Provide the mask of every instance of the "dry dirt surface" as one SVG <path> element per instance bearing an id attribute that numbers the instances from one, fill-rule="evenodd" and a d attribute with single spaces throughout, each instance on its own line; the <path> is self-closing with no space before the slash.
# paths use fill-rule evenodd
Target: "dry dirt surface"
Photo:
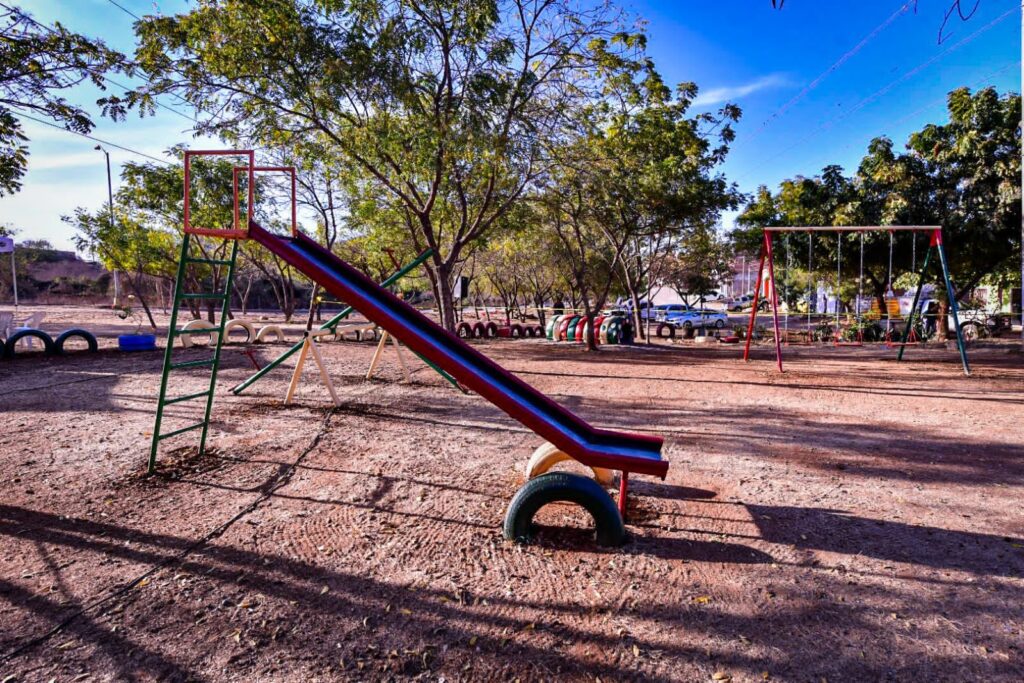
<path id="1" fill-rule="evenodd" d="M 333 408 L 311 365 L 293 405 L 282 405 L 291 366 L 276 371 L 239 397 L 226 391 L 250 373 L 249 358 L 226 346 L 206 456 L 196 455 L 196 432 L 163 442 L 157 476 L 145 477 L 162 353 L 119 354 L 108 338 L 99 354 L 28 355 L 0 363 L 0 676 L 1 681 L 512 681 L 1019 681 L 1024 679 L 1024 420 L 1024 360 L 1016 343 L 975 346 L 972 377 L 961 377 L 954 353 L 944 348 L 913 348 L 900 366 L 881 349 L 792 349 L 785 375 L 778 375 L 765 346 L 745 365 L 734 347 L 683 345 L 605 349 L 597 354 L 541 340 L 492 340 L 478 347 L 519 376 L 597 425 L 662 435 L 671 465 L 667 481 L 632 478 L 627 545 L 614 550 L 595 548 L 584 516 L 573 507 L 546 507 L 539 542 L 525 548 L 502 540 L 502 517 L 538 438 L 476 395 L 462 395 L 410 356 L 414 382 L 404 384 L 392 349 L 385 356 L 378 380 L 364 381 L 373 343 L 331 342 L 322 347 L 343 405 Z M 108 325 L 109 313 L 67 310 L 47 315 L 57 331 L 66 323 Z M 203 373 L 187 371 L 172 378 L 175 395 L 204 389 Z M 197 403 L 171 405 L 166 430 L 196 419 Z M 264 363 L 285 347 L 265 344 L 255 353 Z M 179 357 L 199 358 L 210 351 L 194 348 Z"/>

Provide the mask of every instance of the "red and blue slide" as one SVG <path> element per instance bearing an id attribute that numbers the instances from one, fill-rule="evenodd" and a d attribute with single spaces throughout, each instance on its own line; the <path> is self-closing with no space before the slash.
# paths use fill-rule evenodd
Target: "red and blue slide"
<path id="1" fill-rule="evenodd" d="M 590 468 L 621 472 L 618 507 L 605 489 L 592 479 L 562 472 L 546 473 L 527 482 L 514 497 L 505 521 L 505 536 L 524 543 L 532 538 L 532 515 L 546 503 L 565 500 L 583 506 L 594 516 L 598 543 L 610 545 L 621 543 L 625 536 L 623 524 L 628 474 L 632 472 L 665 478 L 669 464 L 662 457 L 662 438 L 596 428 L 533 388 L 329 251 L 299 231 L 295 236 L 278 236 L 251 222 L 247 236 L 325 288 L 332 296 L 344 301 L 414 351 L 539 435 L 564 454 Z"/>

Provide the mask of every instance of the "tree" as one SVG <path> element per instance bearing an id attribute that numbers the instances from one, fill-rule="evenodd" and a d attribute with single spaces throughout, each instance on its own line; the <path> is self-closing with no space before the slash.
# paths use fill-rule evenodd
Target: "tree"
<path id="1" fill-rule="evenodd" d="M 110 71 L 130 72 L 130 67 L 122 54 L 108 48 L 103 42 L 70 31 L 60 24 L 45 26 L 17 6 L 0 3 L 0 145 L 0 197 L 18 192 L 28 163 L 28 140 L 19 117 L 34 115 L 79 133 L 89 133 L 94 127 L 91 117 L 83 108 L 64 99 L 59 93 L 87 81 L 101 89 L 105 89 L 104 74 Z M 136 103 L 147 112 L 153 103 L 148 97 L 142 97 Z"/>
<path id="2" fill-rule="evenodd" d="M 720 282 L 731 273 L 731 245 L 711 226 L 699 226 L 690 230 L 676 253 L 666 256 L 663 269 L 664 279 L 683 299 L 696 294 L 702 303 L 705 296 L 718 288 Z"/>
<path id="3" fill-rule="evenodd" d="M 827 166 L 820 177 L 785 180 L 775 195 L 762 186 L 737 220 L 740 229 L 732 233 L 738 247 L 752 249 L 760 242 L 760 227 L 778 225 L 942 225 L 958 300 L 990 274 L 1007 270 L 1020 249 L 1021 200 L 1019 123 L 1022 112 L 1019 94 L 998 95 L 992 87 L 973 93 L 964 87 L 951 92 L 948 99 L 949 123 L 941 125 L 931 124 L 910 136 L 904 153 L 896 153 L 892 141 L 884 137 L 873 139 L 853 178 L 846 178 L 838 166 Z M 884 310 L 883 297 L 889 285 L 889 236 L 883 232 L 864 234 L 864 282 Z M 907 235 L 894 237 L 892 281 L 912 266 L 915 243 Z M 855 279 L 859 266 L 859 236 L 849 235 L 842 238 L 843 280 Z M 817 237 L 813 247 L 817 263 L 836 264 L 840 239 Z M 807 235 L 795 238 L 797 254 L 807 254 Z M 919 237 L 915 248 L 920 254 L 927 244 Z"/>
<path id="4" fill-rule="evenodd" d="M 572 274 L 571 283 L 578 293 L 589 320 L 604 305 L 616 277 L 621 275 L 635 307 L 639 311 L 639 293 L 655 257 L 654 244 L 663 252 L 693 232 L 693 227 L 714 224 L 723 210 L 737 205 L 741 195 L 716 169 L 725 158 L 733 133 L 730 125 L 741 116 L 738 108 L 727 104 L 716 114 L 687 115 L 698 86 L 684 82 L 674 91 L 666 86 L 651 61 L 643 55 L 643 36 L 619 34 L 606 44 L 594 44 L 603 98 L 579 110 L 577 125 L 583 133 L 556 151 L 559 165 L 547 190 L 548 215 Z M 588 344 L 594 349 L 593 328 L 591 324 Z M 634 52 L 625 55 L 618 44 Z"/>
<path id="5" fill-rule="evenodd" d="M 136 24 L 140 45 L 136 58 L 151 79 L 134 97 L 174 92 L 208 113 L 200 127 L 201 132 L 246 131 L 253 138 L 286 142 L 289 137 L 321 134 L 328 154 L 344 160 L 363 181 L 375 185 L 387 199 L 385 211 L 399 214 L 416 251 L 434 249 L 428 269 L 445 327 L 454 330 L 452 279 L 462 260 L 547 168 L 543 142 L 559 133 L 567 109 L 591 93 L 594 40 L 616 32 L 620 16 L 603 3 L 581 9 L 569 0 L 460 0 L 317 2 L 278 0 L 259 3 L 223 0 L 203 3 L 184 15 L 146 18 Z"/>
<path id="6" fill-rule="evenodd" d="M 157 329 L 146 295 L 143 283 L 146 277 L 167 277 L 166 253 L 173 250 L 174 236 L 166 232 L 147 228 L 143 222 L 123 211 L 115 210 L 115 221 L 111 223 L 109 207 L 101 207 L 94 215 L 81 208 L 77 208 L 73 217 L 64 217 L 64 220 L 75 227 L 77 234 L 74 238 L 76 248 L 82 251 L 95 253 L 108 270 L 119 270 L 125 273 L 130 287 L 143 309 L 152 328 Z"/>

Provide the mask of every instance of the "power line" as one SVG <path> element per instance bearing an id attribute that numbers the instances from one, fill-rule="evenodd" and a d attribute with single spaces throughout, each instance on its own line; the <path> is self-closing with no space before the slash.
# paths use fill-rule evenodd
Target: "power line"
<path id="1" fill-rule="evenodd" d="M 139 156 L 170 166 L 175 165 L 166 160 L 155 157 L 146 153 L 135 150 L 88 134 L 69 129 L 49 121 L 35 117 L 15 108 L 12 108 L 20 117 L 75 135 Z"/>
<path id="2" fill-rule="evenodd" d="M 1015 6 L 981 28 L 917 66 L 875 92 L 861 100 L 848 110 L 826 121 L 813 130 L 809 134 L 756 165 L 759 168 L 802 145 L 837 122 L 850 116 L 889 92 L 898 85 L 914 76 L 959 48 L 969 43 L 1001 22 L 1014 13 L 1020 11 L 1020 6 Z M 752 174 L 748 173 L 738 180 L 743 181 Z"/>
<path id="3" fill-rule="evenodd" d="M 109 3 L 128 15 L 139 21 L 143 21 L 143 18 L 126 8 L 115 0 L 108 0 Z M 197 118 L 188 116 L 174 109 L 162 104 L 154 98 L 154 102 L 156 105 L 169 110 L 187 119 L 196 123 L 201 123 Z M 171 93 L 171 96 L 186 105 L 192 106 L 197 110 L 209 114 L 215 117 L 217 116 L 191 103 L 187 100 L 179 95 Z M 120 87 L 125 88 L 122 84 Z"/>
<path id="4" fill-rule="evenodd" d="M 116 7 L 125 13 L 140 21 L 143 19 L 140 16 L 129 10 L 114 0 L 108 0 L 108 2 Z"/>
<path id="5" fill-rule="evenodd" d="M 894 127 L 923 113 L 941 104 L 945 104 L 948 98 L 948 94 L 933 100 L 919 108 L 893 121 L 888 123 L 888 126 Z M 969 87 L 973 89 L 992 82 L 991 80 L 1012 68 L 1019 67 L 1022 60 L 1017 60 L 1002 67 L 972 82 Z M 856 144 L 860 144 L 859 140 L 852 141 L 841 147 L 830 152 L 830 154 L 837 154 L 846 150 Z"/>
<path id="6" fill-rule="evenodd" d="M 108 83 L 124 90 L 132 90 L 134 89 L 109 77 L 104 73 L 95 69 L 85 67 L 86 70 Z M 171 112 L 181 117 L 194 123 L 199 123 L 198 119 L 162 103 L 154 97 L 152 103 L 156 106 Z M 45 25 L 26 13 L 20 12 L 21 16 L 33 24 L 53 35 L 57 35 L 57 31 L 50 27 Z M 113 0 L 107 0 L 111 3 L 133 16 L 135 15 L 121 6 Z M 10 10 L 12 8 L 1 2 L 0 6 L 3 6 Z"/>
<path id="7" fill-rule="evenodd" d="M 908 0 L 896 11 L 864 37 L 859 43 L 842 55 L 839 59 L 807 85 L 793 97 L 765 119 L 761 126 L 749 137 L 745 139 L 744 146 L 748 144 L 759 136 L 771 122 L 780 117 L 819 85 L 846 62 L 858 53 L 879 34 L 916 3 L 916 0 Z"/>

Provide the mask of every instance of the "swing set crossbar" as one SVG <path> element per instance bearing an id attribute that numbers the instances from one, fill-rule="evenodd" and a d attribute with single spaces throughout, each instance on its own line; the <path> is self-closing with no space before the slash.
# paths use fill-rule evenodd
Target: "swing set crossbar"
<path id="1" fill-rule="evenodd" d="M 925 232 L 930 233 L 942 230 L 941 226 L 821 226 L 803 227 L 782 226 L 778 227 L 764 227 L 763 231 L 769 233 L 796 232 L 875 232 L 879 231 L 902 232 Z"/>
<path id="2" fill-rule="evenodd" d="M 919 304 L 924 305 L 920 295 L 926 279 L 929 262 L 933 251 L 937 254 L 955 328 L 957 346 L 964 375 L 970 375 L 970 368 L 960 323 L 958 307 L 951 279 L 940 226 L 775 226 L 762 228 L 763 238 L 760 253 L 760 260 L 742 359 L 748 361 L 762 286 L 767 285 L 766 295 L 770 297 L 775 335 L 774 341 L 778 371 L 783 373 L 782 348 L 779 320 L 779 305 L 774 266 L 773 233 L 808 232 L 860 233 L 871 232 L 924 232 L 930 235 L 929 246 L 921 269 L 915 297 L 901 339 L 890 346 L 900 348 L 896 361 L 901 361 L 906 346 L 918 343 L 913 338 L 913 326 L 918 313 Z M 840 342 L 837 338 L 835 346 L 863 346 L 862 341 Z"/>

